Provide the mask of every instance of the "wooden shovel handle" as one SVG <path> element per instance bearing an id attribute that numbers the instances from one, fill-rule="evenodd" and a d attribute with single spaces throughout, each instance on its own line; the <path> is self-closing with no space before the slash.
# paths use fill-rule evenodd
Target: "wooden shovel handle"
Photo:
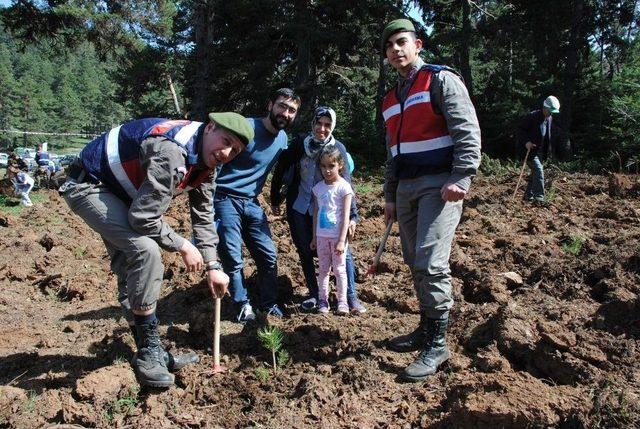
<path id="1" fill-rule="evenodd" d="M 512 199 L 514 199 L 517 193 L 524 171 L 527 161 L 531 148 L 527 148 L 527 151 L 521 169 L 520 174 L 515 187 L 512 197 Z"/>
<path id="2" fill-rule="evenodd" d="M 384 233 L 382 238 L 375 256 L 373 262 L 372 266 L 375 267 L 378 265 L 381 255 L 384 249 L 394 221 L 390 221 L 387 225 Z"/>
<path id="3" fill-rule="evenodd" d="M 221 302 L 221 298 L 215 298 L 214 336 L 213 340 L 214 352 L 214 366 L 219 368 L 220 364 L 220 324 Z"/>

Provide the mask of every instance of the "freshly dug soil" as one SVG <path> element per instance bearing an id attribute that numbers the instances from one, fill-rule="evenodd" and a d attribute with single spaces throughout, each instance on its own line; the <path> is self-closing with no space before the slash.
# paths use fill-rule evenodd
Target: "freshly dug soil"
<path id="1" fill-rule="evenodd" d="M 640 208 L 638 178 L 633 176 L 556 175 L 553 181 L 555 196 L 544 208 L 510 198 L 516 176 L 477 178 L 467 199 L 451 255 L 455 299 L 448 339 L 453 358 L 438 373 L 421 383 L 403 383 L 400 376 L 415 354 L 388 351 L 386 340 L 414 329 L 418 322 L 418 309 L 409 272 L 402 261 L 397 227 L 393 228 L 376 277 L 360 278 L 358 292 L 369 312 L 345 317 L 299 313 L 295 306 L 306 293 L 301 267 L 284 218 L 268 214 L 279 252 L 280 297 L 288 315 L 282 320 L 260 318 L 256 324 L 238 325 L 229 300 L 224 299 L 221 346 L 226 373 L 212 375 L 212 299 L 200 276 L 185 273 L 179 254 L 165 254 L 165 285 L 158 309 L 164 341 L 171 350 L 190 349 L 197 351 L 201 361 L 177 373 L 175 386 L 167 390 L 140 389 L 128 363 L 135 347 L 116 300 L 116 284 L 102 240 L 70 211 L 55 191 L 42 190 L 48 199 L 16 215 L 0 214 L 0 427 L 33 428 L 61 424 L 91 427 L 354 428 L 639 428 L 640 362 L 638 351 L 640 344 Z M 384 229 L 382 192 L 379 178 L 358 184 L 361 221 L 352 248 L 362 275 L 372 259 Z M 281 327 L 290 361 L 274 375 L 261 375 L 257 368 L 267 368 L 272 358 L 257 339 L 256 331 L 266 323 Z M 188 236 L 189 220 L 185 198 L 178 198 L 167 216 L 178 230 Z M 250 292 L 255 293 L 260 278 L 247 252 L 245 274 Z"/>

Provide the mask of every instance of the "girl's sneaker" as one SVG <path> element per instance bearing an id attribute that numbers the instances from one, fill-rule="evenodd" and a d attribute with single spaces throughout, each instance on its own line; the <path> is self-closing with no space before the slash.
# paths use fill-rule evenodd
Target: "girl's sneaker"
<path id="1" fill-rule="evenodd" d="M 339 302 L 338 307 L 336 314 L 339 315 L 347 315 L 349 312 L 349 307 L 347 303 L 340 303 Z"/>
<path id="2" fill-rule="evenodd" d="M 320 300 L 319 304 L 318 305 L 318 313 L 327 314 L 329 311 L 329 306 L 327 301 Z"/>

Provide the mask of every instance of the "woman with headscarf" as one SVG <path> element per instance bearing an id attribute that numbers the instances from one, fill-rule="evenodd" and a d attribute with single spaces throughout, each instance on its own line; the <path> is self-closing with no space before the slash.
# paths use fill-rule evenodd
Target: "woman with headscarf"
<path id="1" fill-rule="evenodd" d="M 281 155 L 274 171 L 271 186 L 271 203 L 274 213 L 278 213 L 283 194 L 282 189 L 285 184 L 287 218 L 294 243 L 298 252 L 309 291 L 309 295 L 301 304 L 302 309 L 306 311 L 316 310 L 318 302 L 318 287 L 314 261 L 315 252 L 311 248 L 314 209 L 312 189 L 315 184 L 323 180 L 319 167 L 318 157 L 324 148 L 334 144 L 339 149 L 344 159 L 348 159 L 348 154 L 344 145 L 332 136 L 336 125 L 336 115 L 334 110 L 323 105 L 315 109 L 310 134 L 298 136 Z M 358 300 L 355 289 L 355 269 L 350 245 L 346 257 L 347 281 L 347 297 L 351 312 L 363 314 L 367 310 Z M 350 214 L 349 239 L 352 239 L 358 217 L 355 198 L 352 201 Z M 341 175 L 351 184 L 351 176 L 348 168 Z"/>

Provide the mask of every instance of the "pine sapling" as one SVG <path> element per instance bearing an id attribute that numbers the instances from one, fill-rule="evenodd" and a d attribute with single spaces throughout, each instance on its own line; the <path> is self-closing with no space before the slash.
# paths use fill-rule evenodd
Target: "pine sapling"
<path id="1" fill-rule="evenodd" d="M 266 326 L 258 331 L 257 334 L 264 348 L 271 351 L 272 357 L 272 363 L 273 367 L 274 375 L 277 374 L 277 363 L 276 354 L 282 351 L 283 335 L 282 330 L 277 327 L 272 327 Z"/>

